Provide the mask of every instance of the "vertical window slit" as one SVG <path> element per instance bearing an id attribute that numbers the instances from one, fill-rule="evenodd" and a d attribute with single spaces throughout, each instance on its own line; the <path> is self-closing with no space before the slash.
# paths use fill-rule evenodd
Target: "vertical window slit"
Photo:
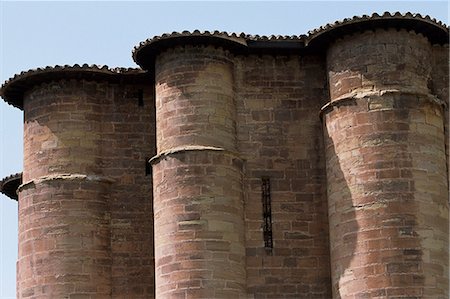
<path id="1" fill-rule="evenodd" d="M 270 178 L 268 177 L 262 177 L 262 194 L 263 216 L 264 221 L 263 226 L 263 232 L 265 248 L 270 254 L 273 248 L 272 229 L 271 201 Z"/>
<path id="2" fill-rule="evenodd" d="M 144 106 L 143 91 L 143 89 L 138 89 L 137 96 L 138 94 L 138 104 L 140 107 Z"/>
<path id="3" fill-rule="evenodd" d="M 152 172 L 151 166 L 150 159 L 151 158 L 147 157 L 145 159 L 145 174 L 146 176 L 151 175 L 151 170 Z"/>

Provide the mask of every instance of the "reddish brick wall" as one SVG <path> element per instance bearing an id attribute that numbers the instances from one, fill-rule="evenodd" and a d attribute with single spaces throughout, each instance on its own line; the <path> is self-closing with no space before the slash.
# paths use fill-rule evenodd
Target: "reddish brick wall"
<path id="1" fill-rule="evenodd" d="M 219 48 L 198 46 L 186 46 L 169 50 L 161 54 L 156 61 L 156 84 L 157 150 L 160 157 L 154 160 L 154 200 L 156 283 L 156 297 L 161 298 L 238 298 L 245 296 L 244 226 L 243 215 L 241 161 L 234 151 L 236 147 L 235 134 L 235 113 L 233 83 L 233 62 L 229 53 Z"/>
<path id="2" fill-rule="evenodd" d="M 449 44 L 443 46 L 439 45 L 434 45 L 432 49 L 433 53 L 432 78 L 431 86 L 430 86 L 432 94 L 437 96 L 439 99 L 445 103 L 445 112 L 444 110 L 445 120 L 444 124 L 445 136 L 446 153 L 447 163 L 447 175 L 450 168 L 449 153 L 449 143 L 450 139 L 449 134 L 449 127 L 450 123 L 449 116 L 449 64 Z M 449 181 L 450 186 L 450 177 L 448 177 Z"/>
<path id="3" fill-rule="evenodd" d="M 156 63 L 156 108 L 157 126 L 158 130 L 157 137 L 157 148 L 159 153 L 176 148 L 191 145 L 199 145 L 219 147 L 234 151 L 236 147 L 235 137 L 236 127 L 236 109 L 234 103 L 233 92 L 234 84 L 232 55 L 227 51 L 220 50 L 215 51 L 213 47 L 200 47 L 186 46 L 168 50 L 158 57 Z"/>
<path id="4" fill-rule="evenodd" d="M 95 181 L 75 180 L 70 181 L 64 180 L 56 180 L 38 184 L 23 189 L 20 193 L 19 220 L 19 258 L 17 264 L 17 298 L 65 298 L 70 295 L 87 296 L 94 295 L 100 298 L 109 298 L 111 293 L 111 267 L 109 225 L 109 212 L 108 205 L 104 200 L 106 191 L 111 184 Z"/>
<path id="5" fill-rule="evenodd" d="M 331 264 L 333 284 L 333 297 L 338 298 L 407 296 L 417 298 L 448 298 L 448 204 L 442 107 L 433 101 L 428 89 L 431 72 L 431 47 L 426 38 L 412 32 L 389 30 L 377 30 L 347 37 L 330 46 L 327 61 L 331 100 L 336 103 L 324 111 L 331 249 Z"/>
<path id="6" fill-rule="evenodd" d="M 248 293 L 256 298 L 331 298 L 329 266 L 328 227 L 326 207 L 326 180 L 323 152 L 321 124 L 318 111 L 327 97 L 324 59 L 317 56 L 238 56 L 235 69 L 236 98 L 238 110 L 238 120 L 237 133 L 239 150 L 245 162 L 244 188 L 245 192 L 246 248 L 247 281 Z M 273 250 L 268 252 L 264 248 L 261 180 L 263 176 L 270 178 L 271 188 L 273 235 Z"/>
<path id="7" fill-rule="evenodd" d="M 366 91 L 386 90 L 397 89 L 403 92 L 409 92 L 428 94 L 431 77 L 431 48 L 427 39 L 420 34 L 418 35 L 412 31 L 391 29 L 387 30 L 377 29 L 375 33 L 367 32 L 357 37 L 353 36 L 335 41 L 329 50 L 327 59 L 330 91 L 330 96 L 332 101 L 351 92 L 360 93 Z"/>
<path id="8" fill-rule="evenodd" d="M 155 249 L 156 271 L 156 297 L 161 298 L 244 298 L 245 290 L 244 246 L 241 174 L 240 159 L 220 151 L 184 151 L 163 158 L 154 166 L 155 196 Z"/>
<path id="9" fill-rule="evenodd" d="M 88 296 L 94 294 L 107 299 L 111 294 L 111 260 L 110 215 L 107 190 L 111 183 L 101 174 L 101 121 L 98 115 L 105 97 L 106 84 L 99 84 L 73 80 L 54 82 L 37 86 L 26 94 L 24 101 L 25 118 L 24 123 L 24 186 L 19 194 L 19 249 L 17 298 L 50 298 L 62 298 L 71 295 Z"/>
<path id="10" fill-rule="evenodd" d="M 25 98 L 24 151 L 24 182 L 36 182 L 25 186 L 20 194 L 19 209 L 19 229 L 18 296 L 62 297 L 70 294 L 79 296 L 91 294 L 124 297 L 154 297 L 153 230 L 151 184 L 151 177 L 145 175 L 145 160 L 155 154 L 154 108 L 152 88 L 136 85 L 119 85 L 73 80 L 53 82 L 35 87 Z M 144 89 L 144 107 L 138 106 L 137 89 Z M 57 176 L 53 179 L 44 178 L 49 175 Z"/>
<path id="11" fill-rule="evenodd" d="M 102 167 L 104 175 L 115 180 L 109 191 L 111 222 L 112 294 L 112 298 L 154 298 L 154 261 L 152 180 L 151 173 L 146 176 L 146 161 L 156 153 L 155 127 L 155 113 L 152 82 L 142 84 L 112 85 L 108 92 L 109 101 L 103 105 L 102 128 Z M 143 106 L 139 106 L 138 95 L 142 89 L 143 99 Z"/>

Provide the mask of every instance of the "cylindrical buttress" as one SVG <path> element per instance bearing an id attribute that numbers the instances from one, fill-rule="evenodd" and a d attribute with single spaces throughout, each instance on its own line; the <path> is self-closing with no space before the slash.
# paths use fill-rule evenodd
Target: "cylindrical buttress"
<path id="1" fill-rule="evenodd" d="M 242 179 L 242 162 L 235 152 L 236 146 L 235 127 L 236 117 L 233 86 L 233 63 L 231 55 L 223 49 L 203 46 L 187 46 L 171 49 L 159 55 L 156 62 L 157 155 L 153 161 L 155 236 L 156 298 L 171 298 L 175 296 L 185 296 L 189 298 L 239 298 L 245 295 L 245 260 Z"/>
<path id="2" fill-rule="evenodd" d="M 448 192 L 446 178 L 444 135 L 444 113 L 440 102 L 428 90 L 431 76 L 431 46 L 426 38 L 419 34 L 402 30 L 376 30 L 345 37 L 335 42 L 328 50 L 327 59 L 331 102 L 323 108 L 327 169 L 332 281 L 334 298 L 361 298 L 407 296 L 418 298 L 448 298 Z"/>
<path id="3" fill-rule="evenodd" d="M 70 80 L 38 85 L 25 94 L 24 101 L 24 157 L 23 185 L 19 189 L 19 249 L 17 298 L 68 298 L 72 296 L 96 296 L 96 298 L 110 298 L 111 291 L 110 223 L 108 201 L 108 190 L 112 182 L 101 175 L 101 105 L 107 93 L 107 84 L 77 80 Z"/>

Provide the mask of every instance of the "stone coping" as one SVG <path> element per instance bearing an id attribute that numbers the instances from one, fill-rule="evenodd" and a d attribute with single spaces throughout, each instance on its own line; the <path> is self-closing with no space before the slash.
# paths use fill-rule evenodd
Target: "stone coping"
<path id="1" fill-rule="evenodd" d="M 87 181 L 111 184 L 115 182 L 115 180 L 109 177 L 99 175 L 91 174 L 69 173 L 55 173 L 35 178 L 26 182 L 24 182 L 17 187 L 18 192 L 26 189 L 35 187 L 36 185 L 54 183 L 52 182 L 69 181 Z"/>
<path id="2" fill-rule="evenodd" d="M 320 109 L 319 113 L 319 117 L 323 120 L 323 115 L 333 110 L 334 108 L 349 105 L 355 104 L 359 100 L 365 100 L 369 104 L 371 98 L 376 99 L 386 95 L 391 97 L 394 96 L 405 95 L 412 96 L 418 98 L 416 103 L 423 102 L 427 102 L 431 104 L 436 105 L 440 107 L 445 110 L 449 108 L 446 103 L 437 97 L 431 94 L 420 93 L 416 91 L 411 90 L 387 89 L 385 90 L 371 90 L 363 91 L 365 90 L 354 91 L 343 95 L 327 103 Z M 367 109 L 370 110 L 368 104 Z"/>
<path id="3" fill-rule="evenodd" d="M 12 199 L 17 201 L 18 199 L 17 189 L 22 183 L 22 173 L 18 173 L 10 175 L 4 178 L 0 181 L 0 192 Z"/>
<path id="4" fill-rule="evenodd" d="M 171 155 L 180 153 L 201 151 L 220 152 L 226 155 L 228 155 L 232 156 L 237 159 L 241 160 L 239 153 L 232 151 L 230 151 L 220 147 L 209 146 L 195 145 L 186 145 L 188 146 L 177 147 L 163 151 L 154 156 L 155 157 L 150 158 L 148 162 L 153 165 L 154 164 L 158 163 L 163 158 Z"/>

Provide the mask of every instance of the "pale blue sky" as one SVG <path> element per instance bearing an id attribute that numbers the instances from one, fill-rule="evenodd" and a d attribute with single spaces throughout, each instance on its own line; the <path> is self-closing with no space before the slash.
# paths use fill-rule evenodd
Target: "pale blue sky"
<path id="1" fill-rule="evenodd" d="M 168 32 L 199 29 L 204 30 L 214 30 L 263 35 L 277 34 L 286 35 L 299 35 L 330 22 L 357 15 L 388 11 L 415 12 L 427 14 L 448 24 L 448 5 L 446 1 L 387 1 L 354 2 L 349 1 L 313 2 L 302 1 L 282 2 L 233 1 L 229 2 L 152 2 L 148 1 L 130 2 L 68 2 L 64 1 L 42 2 L 35 1 L 25 2 L 0 0 L 0 81 L 3 82 L 16 73 L 33 68 L 59 64 L 91 63 L 130 67 L 136 66 L 131 58 L 131 49 L 139 42 L 153 36 Z M 15 298 L 15 266 L 17 255 L 17 203 L 0 194 L 0 298 Z M 0 101 L 0 146 L 0 178 L 22 170 L 22 112 Z"/>

